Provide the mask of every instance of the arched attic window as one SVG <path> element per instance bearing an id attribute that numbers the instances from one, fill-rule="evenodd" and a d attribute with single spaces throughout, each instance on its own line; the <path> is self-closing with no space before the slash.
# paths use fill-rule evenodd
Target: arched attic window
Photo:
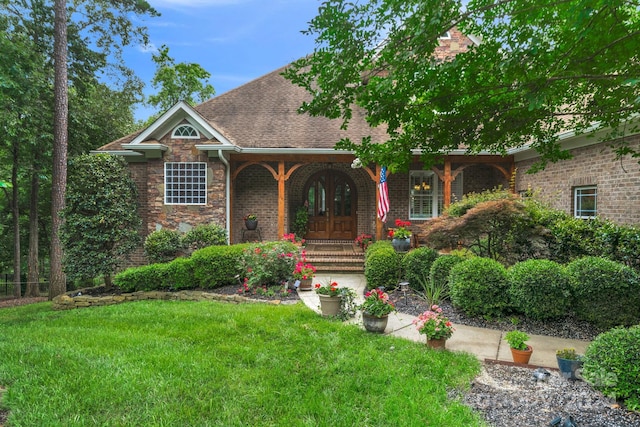
<path id="1" fill-rule="evenodd" d="M 199 133 L 192 125 L 188 124 L 181 124 L 174 129 L 171 137 L 175 139 L 197 139 L 200 137 Z"/>

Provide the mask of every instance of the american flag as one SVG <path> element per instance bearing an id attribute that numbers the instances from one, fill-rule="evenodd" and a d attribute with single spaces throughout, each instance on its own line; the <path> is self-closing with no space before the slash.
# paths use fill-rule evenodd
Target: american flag
<path id="1" fill-rule="evenodd" d="M 386 172 L 388 168 L 382 167 L 380 172 L 379 193 L 379 201 L 377 209 L 377 215 L 379 219 L 385 223 L 387 214 L 389 211 L 389 201 Z"/>

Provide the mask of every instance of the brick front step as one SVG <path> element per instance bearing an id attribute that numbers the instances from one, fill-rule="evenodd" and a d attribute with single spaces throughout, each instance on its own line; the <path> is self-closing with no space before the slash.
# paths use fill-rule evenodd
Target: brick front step
<path id="1" fill-rule="evenodd" d="M 362 273 L 364 270 L 364 253 L 358 248 L 354 246 L 352 242 L 348 241 L 308 241 L 305 249 L 307 260 L 315 266 L 318 272 L 357 272 Z"/>

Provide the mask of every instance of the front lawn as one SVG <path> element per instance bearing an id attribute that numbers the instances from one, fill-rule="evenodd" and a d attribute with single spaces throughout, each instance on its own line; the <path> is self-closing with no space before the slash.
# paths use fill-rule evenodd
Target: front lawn
<path id="1" fill-rule="evenodd" d="M 2 398 L 2 407 L 10 412 L 8 425 L 19 426 L 242 426 L 403 426 L 484 425 L 479 415 L 447 396 L 466 388 L 481 366 L 473 355 L 429 351 L 423 344 L 364 332 L 357 327 L 321 318 L 303 305 L 277 306 L 258 304 L 236 305 L 212 302 L 149 301 L 62 312 L 51 311 L 49 302 L 0 310 L 0 386 L 7 389 Z"/>

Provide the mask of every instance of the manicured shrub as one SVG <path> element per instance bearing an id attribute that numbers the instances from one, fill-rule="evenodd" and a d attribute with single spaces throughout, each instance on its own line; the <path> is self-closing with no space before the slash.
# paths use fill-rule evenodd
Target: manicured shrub
<path id="1" fill-rule="evenodd" d="M 449 279 L 449 275 L 452 267 L 457 264 L 465 260 L 465 258 L 456 255 L 446 254 L 447 255 L 442 255 L 435 259 L 430 269 L 429 275 L 429 279 L 435 287 L 445 289 L 446 289 L 448 294 L 450 290 Z"/>
<path id="2" fill-rule="evenodd" d="M 574 309 L 578 318 L 594 323 L 597 327 L 608 328 L 619 326 L 630 326 L 640 322 L 640 281 L 636 272 L 631 268 L 619 263 L 600 257 L 584 257 L 569 263 L 567 267 L 575 298 Z"/>
<path id="3" fill-rule="evenodd" d="M 429 275 L 432 264 L 437 259 L 439 255 L 436 250 L 426 247 L 420 247 L 407 252 L 402 258 L 402 267 L 404 278 L 410 285 L 414 289 L 423 289 L 419 282 L 422 280 L 429 280 Z"/>
<path id="4" fill-rule="evenodd" d="M 169 290 L 193 289 L 198 287 L 194 275 L 193 262 L 191 258 L 177 258 L 166 265 L 165 276 L 162 288 Z"/>
<path id="5" fill-rule="evenodd" d="M 460 308 L 470 315 L 478 315 L 499 316 L 505 313 L 509 307 L 508 294 L 509 286 L 505 267 L 497 261 L 487 258 L 476 257 L 468 259 L 453 266 L 449 277 L 451 302 L 456 306 Z"/>
<path id="6" fill-rule="evenodd" d="M 188 231 L 182 238 L 182 245 L 186 248 L 193 250 L 201 249 L 208 246 L 217 245 L 227 245 L 227 236 L 226 229 L 217 224 L 202 224 L 195 227 Z"/>
<path id="7" fill-rule="evenodd" d="M 518 263 L 508 269 L 508 276 L 510 285 L 509 294 L 512 305 L 527 316 L 536 319 L 547 319 L 561 317 L 566 314 L 570 307 L 571 287 L 566 269 L 561 265 L 553 261 L 532 259 Z"/>
<path id="8" fill-rule="evenodd" d="M 381 249 L 386 251 L 390 249 L 389 248 L 393 249 L 392 245 L 390 240 L 379 240 L 369 245 L 365 251 L 365 258 L 364 256 L 365 263 L 370 255 Z"/>
<path id="9" fill-rule="evenodd" d="M 389 243 L 386 247 L 381 245 L 369 253 L 365 261 L 365 276 L 368 289 L 372 289 L 382 287 L 386 289 L 392 289 L 397 286 L 400 275 L 401 263 L 401 259 L 399 255 Z M 373 246 L 380 242 L 376 242 Z"/>
<path id="10" fill-rule="evenodd" d="M 178 231 L 166 229 L 160 229 L 149 234 L 145 240 L 144 245 L 144 251 L 151 263 L 158 263 L 167 262 L 175 259 L 183 248 L 181 239 L 181 235 Z"/>
<path id="11" fill-rule="evenodd" d="M 229 246 L 211 246 L 195 251 L 190 258 L 193 264 L 193 273 L 198 287 L 209 289 L 230 285 L 239 284 L 238 278 L 244 276 L 244 268 L 242 264 L 242 259 L 244 251 L 250 244 L 237 244 Z"/>
<path id="12" fill-rule="evenodd" d="M 125 270 L 117 274 L 114 278 L 114 283 L 124 292 L 147 291 L 156 290 L 162 287 L 166 282 L 168 268 L 168 264 L 162 263 L 158 263 L 137 267 L 133 267 Z"/>
<path id="13" fill-rule="evenodd" d="M 629 409 L 640 411 L 640 364 L 638 358 L 640 354 L 640 324 L 629 328 L 615 328 L 596 337 L 588 346 L 584 356 L 583 375 L 584 379 L 607 396 L 617 399 L 624 400 Z"/>

